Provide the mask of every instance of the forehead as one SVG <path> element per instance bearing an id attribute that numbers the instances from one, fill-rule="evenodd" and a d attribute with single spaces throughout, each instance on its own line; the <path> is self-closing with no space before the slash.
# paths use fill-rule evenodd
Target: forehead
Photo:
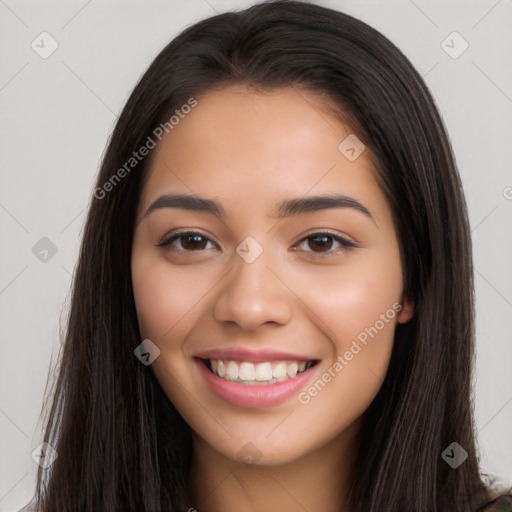
<path id="1" fill-rule="evenodd" d="M 179 121 L 157 146 L 141 200 L 141 208 L 159 194 L 171 191 L 221 197 L 241 205 L 261 207 L 262 202 L 267 203 L 270 210 L 273 197 L 300 197 L 312 192 L 329 192 L 336 191 L 359 196 L 380 192 L 375 181 L 373 159 L 368 147 L 352 162 L 340 149 L 340 143 L 353 136 L 350 128 L 339 119 L 326 101 L 312 92 L 293 87 L 264 91 L 256 91 L 242 85 L 232 85 L 208 91 L 197 98 L 197 106 L 181 117 Z"/>

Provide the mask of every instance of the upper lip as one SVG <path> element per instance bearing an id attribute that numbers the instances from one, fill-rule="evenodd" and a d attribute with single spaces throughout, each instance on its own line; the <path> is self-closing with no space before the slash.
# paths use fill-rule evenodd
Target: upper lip
<path id="1" fill-rule="evenodd" d="M 239 347 L 234 347 L 232 348 L 221 348 L 208 350 L 195 355 L 195 357 L 202 359 L 216 359 L 240 361 L 254 362 L 281 361 L 289 360 L 296 361 L 312 361 L 315 359 L 294 353 L 276 350 L 274 349 L 251 349 Z"/>

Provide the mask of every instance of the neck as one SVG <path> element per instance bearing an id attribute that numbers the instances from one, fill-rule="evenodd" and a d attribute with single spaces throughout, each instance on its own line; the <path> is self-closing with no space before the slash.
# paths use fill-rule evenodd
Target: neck
<path id="1" fill-rule="evenodd" d="M 292 461 L 276 465 L 242 464 L 221 455 L 196 434 L 193 435 L 193 448 L 190 480 L 195 509 L 199 512 L 266 512 L 270 510 L 285 510 L 289 512 L 303 512 L 307 510 L 321 510 L 325 512 L 338 512 L 346 510 L 344 506 L 350 484 L 350 472 L 355 462 L 357 425 L 353 425 L 335 439 L 317 450 Z"/>

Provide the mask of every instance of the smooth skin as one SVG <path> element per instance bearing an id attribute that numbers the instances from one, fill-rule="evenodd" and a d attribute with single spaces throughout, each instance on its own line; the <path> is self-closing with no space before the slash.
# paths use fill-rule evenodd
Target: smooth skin
<path id="1" fill-rule="evenodd" d="M 369 147 L 354 161 L 350 161 L 337 147 L 351 132 L 316 94 L 294 87 L 262 92 L 237 84 L 206 92 L 197 98 L 199 104 L 169 132 L 153 151 L 149 177 L 142 191 L 132 251 L 132 275 L 135 300 L 142 339 L 150 339 L 162 351 L 151 367 L 163 389 L 193 431 L 192 471 L 190 477 L 193 506 L 201 512 L 249 512 L 322 510 L 339 511 L 346 497 L 349 471 L 356 458 L 355 444 L 362 416 L 378 392 L 388 367 L 396 324 L 411 320 L 414 306 L 403 295 L 402 271 L 398 241 L 388 202 L 377 184 Z M 318 361 L 306 388 L 323 376 L 366 328 L 374 325 L 396 302 L 403 307 L 308 404 L 300 403 L 296 394 L 277 406 L 258 408 L 236 406 L 216 395 L 203 380 L 193 356 L 214 348 L 249 347 L 256 349 L 281 349 Z M 339 194 L 353 198 L 366 208 L 372 217 L 353 207 L 336 207 L 276 218 L 277 205 L 284 200 Z M 149 206 L 163 194 L 186 194 L 219 201 L 225 211 L 224 216 L 172 207 L 156 208 L 146 215 Z M 254 262 L 248 264 L 235 250 L 248 235 L 254 238 L 264 251 Z M 357 247 L 344 246 L 330 237 L 317 239 L 311 235 L 327 232 L 346 240 Z M 158 246 L 176 233 L 192 231 L 201 236 L 176 238 L 168 245 Z M 255 464 L 246 464 L 240 460 L 242 451 L 253 450 Z"/>

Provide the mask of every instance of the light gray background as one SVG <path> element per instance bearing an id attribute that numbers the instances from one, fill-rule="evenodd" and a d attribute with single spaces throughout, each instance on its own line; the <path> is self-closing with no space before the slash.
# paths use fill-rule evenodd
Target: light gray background
<path id="1" fill-rule="evenodd" d="M 183 28 L 200 19 L 225 10 L 246 7 L 256 2 L 249 0 L 84 1 L 50 2 L 0 0 L 0 151 L 1 173 L 0 202 L 1 243 L 0 296 L 1 315 L 0 406 L 0 511 L 14 510 L 32 498 L 37 466 L 30 454 L 41 442 L 39 416 L 49 368 L 58 356 L 60 317 L 64 323 L 72 274 L 78 253 L 80 235 L 94 179 L 110 131 L 135 82 L 163 46 Z M 361 18 L 388 36 L 410 59 L 425 78 L 439 106 L 451 137 L 466 192 L 473 235 L 477 300 L 477 373 L 475 399 L 482 470 L 512 481 L 512 278 L 510 256 L 512 252 L 512 173 L 511 156 L 512 132 L 512 0 L 452 1 L 403 0 L 383 1 L 339 1 L 317 2 Z M 50 33 L 60 46 L 48 59 L 42 59 L 30 46 L 44 30 Z M 469 48 L 456 60 L 446 53 L 440 44 L 455 30 L 469 43 Z M 31 249 L 44 236 L 54 243 L 59 251 L 45 263 L 36 258 Z M 447 39 L 457 51 L 460 40 Z"/>

